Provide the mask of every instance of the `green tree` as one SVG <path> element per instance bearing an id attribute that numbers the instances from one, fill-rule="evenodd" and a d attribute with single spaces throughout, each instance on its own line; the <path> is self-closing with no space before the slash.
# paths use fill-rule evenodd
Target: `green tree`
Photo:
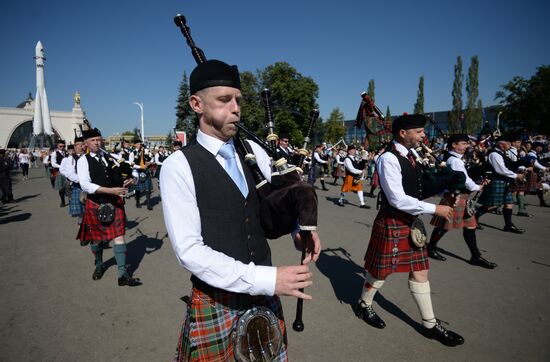
<path id="1" fill-rule="evenodd" d="M 417 99 L 415 104 L 414 105 L 414 109 L 413 113 L 418 114 L 423 114 L 424 112 L 424 76 L 420 76 L 417 94 Z"/>
<path id="2" fill-rule="evenodd" d="M 288 63 L 284 62 L 278 62 L 258 72 L 258 76 L 260 85 L 259 89 L 268 88 L 271 92 L 271 99 L 273 104 L 275 127 L 278 134 L 285 133 L 289 134 L 294 145 L 302 143 L 309 124 L 310 114 L 313 109 L 318 108 L 316 101 L 318 97 L 318 86 L 312 78 L 304 76 Z M 263 118 L 265 123 L 265 116 Z"/>
<path id="3" fill-rule="evenodd" d="M 344 137 L 345 132 L 344 119 L 344 115 L 338 107 L 333 109 L 327 121 L 323 123 L 325 131 L 324 137 L 324 141 L 331 143 L 335 143 Z"/>
<path id="4" fill-rule="evenodd" d="M 479 84 L 478 80 L 479 62 L 478 56 L 474 56 L 471 58 L 471 62 L 466 83 L 467 101 L 465 113 L 465 132 L 469 134 L 477 133 L 481 127 L 482 123 L 482 107 L 481 100 L 479 99 Z"/>
<path id="5" fill-rule="evenodd" d="M 263 131 L 265 127 L 264 120 L 264 110 L 260 103 L 260 86 L 257 78 L 251 71 L 244 71 L 240 73 L 241 83 L 241 90 L 242 94 L 241 107 L 241 120 L 245 127 L 257 134 L 262 129 L 262 136 L 264 135 Z"/>
<path id="6" fill-rule="evenodd" d="M 518 76 L 515 77 L 506 84 L 501 86 L 502 89 L 496 93 L 496 99 L 500 99 L 500 104 L 503 111 L 503 117 L 506 121 L 506 125 L 521 127 L 530 130 L 536 130 L 544 134 L 550 134 L 550 101 L 550 65 L 545 65 L 538 68 L 536 73 L 528 80 Z"/>
<path id="7" fill-rule="evenodd" d="M 175 127 L 179 130 L 183 130 L 189 135 L 195 135 L 198 125 L 198 119 L 191 108 L 189 104 L 190 90 L 187 76 L 185 70 L 183 76 L 183 77 L 180 83 L 179 88 L 179 93 L 177 98 L 176 111 L 176 123 Z"/>
<path id="8" fill-rule="evenodd" d="M 462 90 L 463 84 L 462 61 L 461 56 L 458 56 L 456 65 L 454 67 L 454 79 L 452 93 L 452 109 L 449 114 L 448 123 L 448 128 L 451 133 L 455 133 L 460 131 L 462 127 L 460 123 L 462 111 Z"/>

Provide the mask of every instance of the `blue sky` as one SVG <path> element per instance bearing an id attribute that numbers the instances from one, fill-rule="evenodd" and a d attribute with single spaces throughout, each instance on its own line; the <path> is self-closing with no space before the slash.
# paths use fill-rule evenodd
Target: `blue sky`
<path id="1" fill-rule="evenodd" d="M 348 120 L 354 118 L 360 101 L 360 93 L 367 88 L 370 79 L 375 79 L 376 103 L 384 112 L 388 104 L 393 115 L 413 111 L 420 75 L 425 76 L 425 111 L 450 110 L 454 65 L 459 54 L 463 59 L 463 71 L 466 76 L 472 55 L 478 55 L 480 62 L 479 77 L 480 97 L 484 105 L 495 105 L 494 96 L 499 87 L 517 75 L 530 78 L 539 66 L 550 63 L 549 33 L 550 2 L 529 0 L 519 1 L 350 1 L 189 1 L 99 0 L 91 1 L 41 0 L 6 0 L 0 4 L 0 107 L 12 107 L 25 99 L 29 91 L 36 93 L 34 51 L 38 39 L 42 41 L 46 51 L 45 81 L 51 110 L 70 111 L 75 90 L 80 91 L 83 106 L 89 119 L 106 134 L 132 129 L 139 124 L 139 108 L 132 102 L 143 101 L 146 135 L 167 133 L 175 124 L 175 104 L 179 85 L 184 71 L 189 75 L 195 64 L 189 50 L 172 19 L 177 12 L 185 15 L 196 43 L 204 50 L 207 57 L 238 65 L 241 70 L 255 71 L 278 61 L 287 61 L 303 75 L 312 77 L 320 87 L 318 102 L 322 117 L 327 119 L 332 109 L 338 106 Z"/>

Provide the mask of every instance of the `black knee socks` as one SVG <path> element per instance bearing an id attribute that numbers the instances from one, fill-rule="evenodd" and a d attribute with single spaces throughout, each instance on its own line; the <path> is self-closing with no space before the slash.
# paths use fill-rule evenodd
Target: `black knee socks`
<path id="1" fill-rule="evenodd" d="M 431 235 L 430 241 L 428 247 L 429 249 L 434 250 L 436 247 L 437 243 L 444 235 L 447 231 L 446 229 L 439 227 L 435 227 Z"/>
<path id="2" fill-rule="evenodd" d="M 65 204 L 65 191 L 66 190 L 62 189 L 58 191 L 59 196 L 62 204 Z"/>
<path id="3" fill-rule="evenodd" d="M 472 259 L 473 258 L 478 258 L 481 254 L 477 246 L 477 242 L 476 238 L 475 229 L 473 229 L 463 228 L 463 236 L 466 243 L 470 251 Z"/>
<path id="4" fill-rule="evenodd" d="M 509 228 L 510 227 L 512 226 L 512 214 L 513 210 L 508 208 L 503 208 L 502 214 L 505 222 L 505 227 Z"/>

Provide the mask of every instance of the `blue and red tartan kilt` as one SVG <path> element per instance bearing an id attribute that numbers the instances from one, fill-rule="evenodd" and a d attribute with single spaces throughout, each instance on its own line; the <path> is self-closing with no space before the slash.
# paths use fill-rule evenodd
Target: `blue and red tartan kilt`
<path id="1" fill-rule="evenodd" d="M 502 180 L 492 180 L 488 185 L 484 187 L 483 191 L 478 201 L 479 204 L 489 207 L 494 206 L 498 207 L 504 204 L 513 204 L 513 198 L 508 186 L 509 182 Z"/>
<path id="2" fill-rule="evenodd" d="M 193 286 L 190 304 L 188 306 L 186 317 L 183 324 L 174 361 L 235 361 L 232 333 L 235 328 L 239 318 L 246 310 L 240 301 L 241 295 L 234 293 L 222 291 L 216 291 L 207 293 Z M 284 344 L 281 353 L 272 361 L 287 361 L 287 337 L 281 303 L 278 296 L 257 297 L 258 300 L 254 302 L 254 306 L 264 306 L 268 308 L 278 317 L 283 337 Z"/>
<path id="3" fill-rule="evenodd" d="M 541 185 L 540 178 L 536 172 L 531 171 L 527 173 L 526 178 L 526 190 L 524 191 L 531 193 L 536 193 L 540 188 L 541 190 Z"/>
<path id="4" fill-rule="evenodd" d="M 122 198 L 117 197 L 117 201 L 113 204 L 115 208 L 114 218 L 112 222 L 105 224 L 100 222 L 97 216 L 97 212 L 100 205 L 88 199 L 86 201 L 85 210 L 80 228 L 76 238 L 81 241 L 108 241 L 125 234 L 125 219 L 124 204 Z"/>
<path id="5" fill-rule="evenodd" d="M 151 176 L 150 177 L 149 173 L 144 181 L 140 181 L 139 177 L 136 180 L 134 188 L 136 192 L 149 192 L 153 190 L 153 186 Z"/>
<path id="6" fill-rule="evenodd" d="M 444 228 L 445 230 L 460 229 L 465 227 L 468 228 L 477 228 L 477 222 L 475 216 L 469 216 L 466 212 L 466 205 L 470 195 L 465 194 L 461 194 L 457 197 L 453 211 L 453 217 L 450 223 L 445 217 L 443 217 L 434 215 L 430 223 L 434 226 Z M 450 205 L 449 199 L 450 195 L 446 194 L 440 201 L 440 205 Z"/>
<path id="7" fill-rule="evenodd" d="M 68 211 L 71 216 L 75 217 L 79 216 L 83 214 L 85 210 L 85 205 L 80 202 L 80 194 L 83 190 L 78 186 L 74 184 L 72 185 L 71 186 L 71 192 L 69 202 L 69 206 Z"/>
<path id="8" fill-rule="evenodd" d="M 372 232 L 371 237 L 365 257 L 365 269 L 375 278 L 379 280 L 383 280 L 392 273 L 397 272 L 404 272 L 419 271 L 429 269 L 428 254 L 426 248 L 419 248 L 413 247 L 409 239 L 410 235 L 410 225 L 415 217 L 411 215 L 407 217 L 402 217 L 392 212 L 387 212 L 383 207 L 375 219 Z M 393 250 L 396 246 L 395 254 Z"/>

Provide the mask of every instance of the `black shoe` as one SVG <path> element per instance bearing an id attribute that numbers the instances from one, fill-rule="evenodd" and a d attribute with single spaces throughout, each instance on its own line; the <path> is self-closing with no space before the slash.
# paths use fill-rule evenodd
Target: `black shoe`
<path id="1" fill-rule="evenodd" d="M 484 230 L 484 227 L 482 226 L 478 223 L 476 227 L 477 230 Z"/>
<path id="2" fill-rule="evenodd" d="M 80 245 L 83 247 L 88 245 L 90 242 L 89 240 L 83 240 L 85 241 L 80 241 Z"/>
<path id="3" fill-rule="evenodd" d="M 482 257 L 480 256 L 476 257 L 471 258 L 469 263 L 472 265 L 483 267 L 489 269 L 493 269 L 498 266 L 497 265 L 496 263 L 490 262 Z"/>
<path id="4" fill-rule="evenodd" d="M 526 212 L 519 212 L 518 211 L 517 216 L 526 217 L 532 217 L 532 215 Z"/>
<path id="5" fill-rule="evenodd" d="M 508 227 L 506 225 L 503 229 L 503 231 L 508 232 L 519 234 L 522 234 L 526 231 L 523 229 L 521 229 L 512 224 L 512 225 Z"/>
<path id="6" fill-rule="evenodd" d="M 130 286 L 130 287 L 142 285 L 139 278 L 134 278 L 126 274 L 121 277 L 118 278 L 118 285 L 121 286 Z"/>
<path id="7" fill-rule="evenodd" d="M 371 305 L 367 305 L 364 301 L 359 301 L 356 307 L 356 313 L 357 317 L 361 318 L 368 324 L 376 328 L 381 329 L 385 328 L 386 324 L 377 314 L 373 309 Z"/>
<path id="8" fill-rule="evenodd" d="M 101 279 L 104 274 L 105 270 L 103 266 L 103 265 L 99 266 L 96 266 L 96 267 L 93 273 L 92 278 L 93 280 L 97 280 Z"/>
<path id="9" fill-rule="evenodd" d="M 428 256 L 433 259 L 441 261 L 446 261 L 447 259 L 436 250 L 432 249 L 428 249 Z"/>
<path id="10" fill-rule="evenodd" d="M 148 204 L 147 207 L 147 208 L 149 211 L 153 210 L 153 207 L 152 206 Z"/>
<path id="11" fill-rule="evenodd" d="M 136 202 L 136 208 L 141 208 L 142 207 L 140 203 L 138 202 Z"/>
<path id="12" fill-rule="evenodd" d="M 329 191 L 329 189 L 325 187 L 323 187 L 322 190 L 325 191 Z"/>
<path id="13" fill-rule="evenodd" d="M 360 208 L 365 209 L 369 209 L 372 208 L 368 205 L 361 205 Z"/>
<path id="14" fill-rule="evenodd" d="M 424 327 L 422 332 L 425 337 L 432 339 L 434 339 L 447 346 L 453 347 L 464 343 L 464 338 L 454 332 L 447 330 L 441 325 L 440 321 L 437 321 L 435 326 L 432 328 L 428 328 Z"/>
<path id="15" fill-rule="evenodd" d="M 550 207 L 550 205 L 549 205 L 544 202 L 545 203 L 540 203 L 539 206 L 542 207 Z"/>
<path id="16" fill-rule="evenodd" d="M 65 201 L 63 201 L 60 203 L 60 207 L 65 207 L 66 205 Z"/>
<path id="17" fill-rule="evenodd" d="M 338 200 L 338 205 L 342 207 L 344 207 L 344 201 L 341 199 Z"/>

